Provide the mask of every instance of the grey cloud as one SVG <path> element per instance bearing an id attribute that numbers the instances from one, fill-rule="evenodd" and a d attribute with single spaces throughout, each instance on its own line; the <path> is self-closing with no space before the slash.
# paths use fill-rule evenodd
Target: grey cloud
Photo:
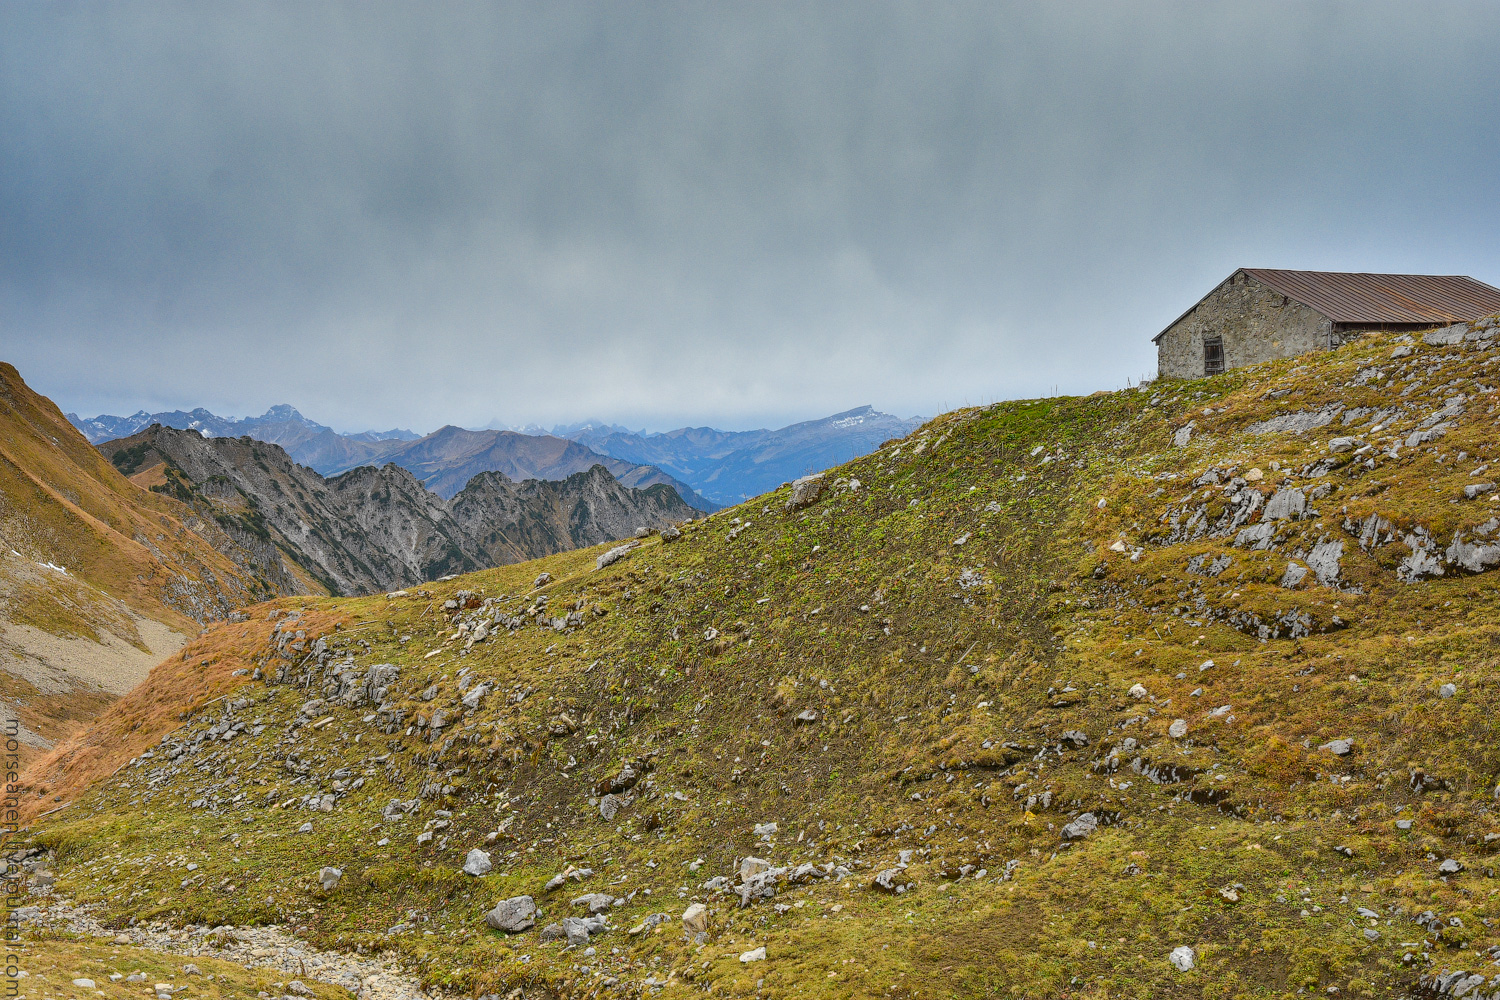
<path id="1" fill-rule="evenodd" d="M 637 425 L 781 423 L 868 402 L 903 414 L 1009 396 L 1114 387 L 1153 368 L 1148 337 L 1236 265 L 1461 272 L 1496 281 L 1497 91 L 1485 69 L 1500 17 L 1494 5 L 558 4 L 4 5 L 0 17 L 0 351 L 66 407 L 87 411 L 205 405 L 222 412 L 255 412 L 283 399 L 338 427 L 567 420 L 596 415 Z"/>

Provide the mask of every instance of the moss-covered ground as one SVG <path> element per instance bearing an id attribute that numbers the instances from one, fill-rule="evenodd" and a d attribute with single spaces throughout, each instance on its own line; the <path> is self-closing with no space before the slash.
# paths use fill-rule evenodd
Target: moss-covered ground
<path id="1" fill-rule="evenodd" d="M 55 851 L 59 890 L 123 920 L 289 924 L 323 947 L 397 951 L 433 985 L 476 994 L 818 997 L 1266 997 L 1336 989 L 1349 996 L 1400 996 L 1435 969 L 1486 970 L 1500 938 L 1500 884 L 1493 880 L 1500 696 L 1500 573 L 1470 572 L 1444 554 L 1455 536 L 1483 541 L 1495 494 L 1472 491 L 1496 455 L 1492 351 L 1459 345 L 1391 359 L 1394 341 L 1374 336 L 1332 353 L 1112 394 L 1009 403 L 951 413 L 827 475 L 822 497 L 794 508 L 787 487 L 645 544 L 601 571 L 597 548 L 438 582 L 400 596 L 272 602 L 243 624 L 214 627 L 57 756 L 30 809 L 56 807 L 58 770 L 73 770 L 67 806 L 29 832 Z M 552 922 L 586 891 L 621 897 L 593 954 L 487 928 L 483 913 L 500 898 L 531 893 Z M 750 905 L 703 885 L 750 856 L 836 868 Z M 381 662 L 400 667 L 380 705 L 339 703 L 337 670 L 360 676 Z M 612 821 L 601 817 L 599 796 L 627 764 L 643 774 Z M 677 918 L 694 899 L 711 909 L 706 941 L 687 939 Z M 459 870 L 471 847 L 490 851 L 495 871 L 477 879 Z M 871 887 L 907 853 L 898 895 Z M 1408 448 L 1408 436 L 1441 410 L 1439 435 Z M 1178 972 L 1167 957 L 1179 945 L 1195 948 L 1196 968 Z M 1062 830 L 1087 811 L 1099 827 L 1078 840 Z M 195 743 L 195 734 L 238 721 L 244 732 Z M 571 868 L 593 872 L 548 893 L 545 883 Z M 331 892 L 316 882 L 323 865 L 345 872 Z M 1280 431 L 1262 422 L 1291 415 L 1312 427 Z M 633 936 L 625 931 L 656 912 L 672 919 Z M 501 619 L 480 642 L 459 625 Z M 469 706 L 459 700 L 481 680 L 492 689 Z M 1264 520 L 1275 495 L 1292 517 Z M 393 799 L 415 808 L 387 819 Z M 766 961 L 738 959 L 763 944 Z"/>

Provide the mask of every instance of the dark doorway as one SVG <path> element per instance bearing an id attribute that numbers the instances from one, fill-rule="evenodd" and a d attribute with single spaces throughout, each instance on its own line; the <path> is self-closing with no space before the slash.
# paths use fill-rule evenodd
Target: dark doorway
<path id="1" fill-rule="evenodd" d="M 1225 370 L 1222 340 L 1220 336 L 1204 337 L 1204 375 L 1212 375 L 1221 373 Z"/>

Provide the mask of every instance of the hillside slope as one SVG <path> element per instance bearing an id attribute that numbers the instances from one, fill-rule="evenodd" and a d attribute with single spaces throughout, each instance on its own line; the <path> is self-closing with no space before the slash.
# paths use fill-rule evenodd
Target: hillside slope
<path id="1" fill-rule="evenodd" d="M 0 690 L 7 718 L 20 724 L 25 756 L 69 734 L 115 696 L 125 692 L 204 623 L 221 619 L 239 606 L 277 594 L 272 584 L 253 571 L 236 565 L 214 548 L 227 540 L 214 524 L 203 524 L 191 509 L 169 498 L 142 490 L 125 479 L 86 442 L 49 400 L 30 389 L 13 366 L 0 363 Z"/>
<path id="2" fill-rule="evenodd" d="M 450 501 L 428 490 L 409 471 L 393 463 L 378 468 L 362 466 L 329 480 L 293 461 L 280 447 L 248 438 L 203 437 L 198 433 L 155 425 L 137 434 L 98 446 L 116 467 L 141 485 L 165 490 L 199 510 L 202 516 L 246 537 L 247 547 L 258 538 L 262 563 L 280 562 L 279 579 L 290 581 L 283 593 L 310 592 L 316 588 L 294 582 L 306 576 L 330 592 L 348 595 L 390 590 L 446 575 L 527 559 L 633 535 L 638 527 L 660 528 L 698 515 L 665 486 L 628 490 L 599 465 L 559 481 L 514 483 L 499 473 L 482 473 Z"/>
<path id="3" fill-rule="evenodd" d="M 1113 394 L 1010 403 L 952 413 L 825 477 L 724 512 L 600 567 L 595 549 L 483 572 L 388 599 L 279 601 L 246 624 L 217 626 L 33 774 L 29 812 L 72 802 L 32 831 L 54 853 L 58 888 L 116 921 L 279 922 L 325 946 L 393 952 L 435 986 L 474 996 L 1038 997 L 1217 997 L 1470 995 L 1500 949 L 1494 802 L 1500 767 L 1500 586 L 1494 323 L 1412 344 L 1372 336 L 1334 352 Z M 522 901 L 485 923 L 497 901 L 525 895 L 543 909 L 526 929 Z"/>

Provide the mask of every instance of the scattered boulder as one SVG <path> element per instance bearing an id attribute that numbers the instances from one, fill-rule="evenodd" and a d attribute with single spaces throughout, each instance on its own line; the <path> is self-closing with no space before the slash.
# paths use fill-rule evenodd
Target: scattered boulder
<path id="1" fill-rule="evenodd" d="M 746 964 L 766 960 L 766 950 L 764 946 L 760 946 L 754 949 L 741 953 L 739 957 L 739 961 Z"/>
<path id="2" fill-rule="evenodd" d="M 538 589 L 552 581 L 552 577 L 550 573 L 546 572 L 542 572 L 533 580 L 533 589 Z"/>
<path id="3" fill-rule="evenodd" d="M 870 888 L 892 894 L 900 894 L 906 891 L 909 884 L 905 878 L 906 873 L 904 869 L 898 868 L 884 869 L 876 875 L 872 881 Z"/>
<path id="4" fill-rule="evenodd" d="M 1140 683 L 1136 683 L 1128 691 L 1129 696 L 1136 699 L 1144 699 L 1148 697 L 1149 693 L 1147 689 Z"/>
<path id="5" fill-rule="evenodd" d="M 494 869 L 490 854 L 478 848 L 474 848 L 468 852 L 462 870 L 467 874 L 473 876 L 482 876 Z"/>
<path id="6" fill-rule="evenodd" d="M 1064 840 L 1076 840 L 1085 838 L 1097 830 L 1099 823 L 1097 817 L 1091 812 L 1085 812 L 1062 828 L 1061 835 Z"/>
<path id="7" fill-rule="evenodd" d="M 693 903 L 683 912 L 681 919 L 684 931 L 690 936 L 706 932 L 708 928 L 709 913 L 706 906 L 701 903 Z"/>
<path id="8" fill-rule="evenodd" d="M 318 874 L 318 880 L 323 890 L 326 892 L 332 891 L 336 886 L 342 877 L 342 871 L 334 867 L 322 867 Z"/>
<path id="9" fill-rule="evenodd" d="M 1452 874 L 1457 874 L 1463 871 L 1465 867 L 1462 862 L 1452 858 L 1448 858 L 1441 862 L 1438 868 L 1438 873 L 1447 875 Z"/>
<path id="10" fill-rule="evenodd" d="M 676 525 L 669 525 L 660 530 L 660 537 L 663 543 L 670 543 L 678 540 L 683 536 L 681 531 Z"/>
<path id="11" fill-rule="evenodd" d="M 824 474 L 820 473 L 799 478 L 793 482 L 791 496 L 786 504 L 786 509 L 791 510 L 798 509 L 811 505 L 821 496 L 825 488 L 826 479 Z"/>
<path id="12" fill-rule="evenodd" d="M 1458 323 L 1423 333 L 1422 342 L 1429 346 L 1451 346 L 1462 343 L 1469 329 L 1466 323 Z"/>
<path id="13" fill-rule="evenodd" d="M 619 560 L 638 547 L 639 542 L 631 541 L 615 547 L 598 556 L 596 560 L 596 571 L 601 570 Z"/>
<path id="14" fill-rule="evenodd" d="M 1196 952 L 1191 946 L 1182 945 L 1173 949 L 1169 955 L 1169 961 L 1176 970 L 1180 972 L 1191 971 L 1196 965 Z"/>
<path id="15" fill-rule="evenodd" d="M 527 894 L 500 901 L 495 907 L 486 914 L 486 922 L 490 927 L 509 933 L 519 933 L 534 926 L 536 907 L 533 898 Z"/>
<path id="16" fill-rule="evenodd" d="M 1336 739 L 1321 746 L 1319 749 L 1327 750 L 1335 755 L 1340 756 L 1348 755 L 1352 750 L 1352 742 L 1347 739 Z"/>
<path id="17" fill-rule="evenodd" d="M 571 901 L 574 907 L 582 906 L 587 908 L 590 914 L 596 914 L 608 912 L 613 904 L 615 898 L 610 895 L 602 893 L 589 893 Z"/>
<path id="18" fill-rule="evenodd" d="M 1454 697 L 1457 690 L 1456 685 L 1452 683 L 1445 683 L 1439 689 L 1438 694 L 1441 699 L 1448 699 Z"/>
<path id="19" fill-rule="evenodd" d="M 745 879 L 738 888 L 742 908 L 750 906 L 756 899 L 773 898 L 776 894 L 776 883 L 787 875 L 787 867 L 774 867 L 758 872 Z"/>
<path id="20" fill-rule="evenodd" d="M 607 922 L 603 916 L 585 918 L 565 917 L 560 922 L 547 925 L 540 933 L 539 939 L 543 942 L 565 939 L 568 945 L 574 947 L 586 946 L 591 935 L 602 932 L 607 929 Z"/>
<path id="21" fill-rule="evenodd" d="M 670 921 L 670 916 L 665 913 L 655 913 L 647 916 L 641 921 L 627 930 L 627 934 L 632 937 L 637 936 L 662 924 Z"/>
<path id="22" fill-rule="evenodd" d="M 602 818 L 607 821 L 612 821 L 622 807 L 630 803 L 629 797 L 615 794 L 607 794 L 601 797 L 598 808 Z"/>
<path id="23" fill-rule="evenodd" d="M 1168 734 L 1170 738 L 1178 739 L 1187 735 L 1188 729 L 1188 725 L 1185 719 L 1178 718 L 1174 720 L 1170 725 L 1168 729 Z"/>
<path id="24" fill-rule="evenodd" d="M 806 709 L 796 715 L 794 719 L 795 724 L 809 725 L 815 723 L 818 719 L 818 713 L 814 710 L 810 709 Z"/>
<path id="25" fill-rule="evenodd" d="M 748 856 L 740 862 L 738 871 L 742 881 L 747 881 L 752 877 L 774 867 L 772 863 L 764 859 Z"/>

